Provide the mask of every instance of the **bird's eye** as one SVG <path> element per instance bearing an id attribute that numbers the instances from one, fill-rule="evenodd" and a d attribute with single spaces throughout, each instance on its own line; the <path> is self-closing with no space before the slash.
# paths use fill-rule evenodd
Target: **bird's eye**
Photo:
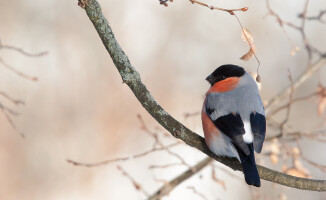
<path id="1" fill-rule="evenodd" d="M 223 80 L 227 78 L 224 76 L 221 77 L 222 81 Z"/>

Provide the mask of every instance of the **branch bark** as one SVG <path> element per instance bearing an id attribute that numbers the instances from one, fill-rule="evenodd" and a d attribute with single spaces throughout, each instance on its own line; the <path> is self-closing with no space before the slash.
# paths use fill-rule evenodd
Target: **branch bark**
<path id="1" fill-rule="evenodd" d="M 96 0 L 79 0 L 79 5 L 85 9 L 88 16 L 98 33 L 106 49 L 110 55 L 123 80 L 130 88 L 142 105 L 152 117 L 175 137 L 185 142 L 186 144 L 199 150 L 210 157 L 218 161 L 235 170 L 242 170 L 240 163 L 235 159 L 224 157 L 214 155 L 208 148 L 205 143 L 204 138 L 190 130 L 171 116 L 158 104 L 142 82 L 139 74 L 131 64 L 127 56 L 123 51 L 115 38 L 110 26 L 102 13 L 100 5 Z M 258 170 L 261 178 L 265 180 L 269 181 L 290 187 L 297 188 L 303 190 L 322 191 L 326 191 L 326 180 L 316 180 L 296 177 L 275 171 L 262 166 L 258 166 Z"/>

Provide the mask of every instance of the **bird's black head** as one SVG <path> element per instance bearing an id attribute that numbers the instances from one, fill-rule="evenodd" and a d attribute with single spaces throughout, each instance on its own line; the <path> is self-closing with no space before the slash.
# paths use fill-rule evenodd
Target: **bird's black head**
<path id="1" fill-rule="evenodd" d="M 237 66 L 238 65 L 226 64 L 228 65 L 223 65 L 217 68 L 213 73 L 209 75 L 206 79 L 211 85 L 214 85 L 215 83 L 223 80 L 230 77 L 240 77 L 244 75 L 245 74 L 245 70 L 241 67 Z"/>

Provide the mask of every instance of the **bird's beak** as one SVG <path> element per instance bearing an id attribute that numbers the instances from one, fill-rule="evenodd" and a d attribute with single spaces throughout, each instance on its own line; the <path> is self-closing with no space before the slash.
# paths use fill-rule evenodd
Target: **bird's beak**
<path id="1" fill-rule="evenodd" d="M 210 75 L 205 79 L 211 84 L 215 83 L 214 82 L 214 77 L 211 75 Z"/>

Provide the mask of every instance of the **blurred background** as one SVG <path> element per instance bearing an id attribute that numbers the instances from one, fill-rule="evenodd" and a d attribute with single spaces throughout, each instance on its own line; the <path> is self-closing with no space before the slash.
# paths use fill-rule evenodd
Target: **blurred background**
<path id="1" fill-rule="evenodd" d="M 162 165 L 176 162 L 176 158 L 164 152 L 155 152 L 141 158 L 90 168 L 69 164 L 66 159 L 87 163 L 128 156 L 143 152 L 152 148 L 153 138 L 143 130 L 137 115 L 141 115 L 147 127 L 157 133 L 163 142 L 170 143 L 175 140 L 164 137 L 164 132 L 142 107 L 128 87 L 122 83 L 121 78 L 84 10 L 77 6 L 77 0 L 14 0 L 8 1 L 2 0 L 0 4 L 0 37 L 2 44 L 12 45 L 33 53 L 48 51 L 47 55 L 39 57 L 29 57 L 11 50 L 0 49 L 0 57 L 21 72 L 37 77 L 38 81 L 27 80 L 0 65 L 0 90 L 14 98 L 23 100 L 25 105 L 16 106 L 0 95 L 0 103 L 20 114 L 11 118 L 17 129 L 25 134 L 24 140 L 1 112 L 0 117 L 0 199 L 12 200 L 17 199 L 70 199 L 146 199 L 146 195 L 134 187 L 132 181 L 118 169 L 117 164 L 137 181 L 148 194 L 154 193 L 163 183 L 157 180 L 170 180 L 188 168 L 182 165 L 163 168 L 149 169 L 149 165 Z M 191 129 L 202 135 L 200 116 L 185 118 L 185 113 L 195 113 L 201 110 L 204 95 L 209 86 L 205 79 L 216 67 L 227 63 L 238 64 L 251 73 L 256 72 L 257 62 L 253 59 L 247 62 L 238 59 L 250 49 L 241 38 L 241 28 L 235 18 L 226 12 L 213 11 L 185 0 L 178 0 L 164 7 L 156 0 L 147 1 L 107 0 L 99 1 L 118 41 L 141 76 L 148 89 L 165 110 Z M 244 26 L 252 33 L 257 49 L 257 55 L 261 63 L 260 72 L 262 79 L 261 97 L 265 102 L 291 84 L 287 72 L 289 68 L 294 80 L 307 69 L 308 57 L 300 32 L 285 26 L 285 34 L 274 16 L 269 15 L 265 1 L 252 0 L 248 1 L 224 1 L 212 0 L 204 2 L 223 8 L 249 7 L 249 11 L 236 13 Z M 166 199 L 326 199 L 325 193 L 309 192 L 280 186 L 264 181 L 260 189 L 249 188 L 243 180 L 243 174 L 214 163 L 218 168 L 216 176 L 225 183 L 225 187 L 212 181 L 210 167 L 205 169 L 173 190 Z M 293 105 L 288 123 L 294 130 L 309 130 L 324 127 L 325 115 L 317 115 L 317 99 L 313 98 Z M 269 5 L 281 18 L 299 26 L 302 20 L 297 16 L 303 11 L 305 0 L 289 1 L 274 0 Z M 308 21 L 305 27 L 308 40 L 315 47 L 324 52 L 326 43 L 326 25 L 319 21 Z M 303 138 L 301 142 L 303 154 L 321 165 L 326 165 L 325 143 Z M 322 68 L 293 93 L 296 98 L 317 91 L 318 82 L 326 86 L 326 68 Z M 201 153 L 184 145 L 178 145 L 170 150 L 183 157 L 187 164 L 194 165 L 205 156 Z M 310 1 L 306 16 L 315 16 L 326 7 L 325 0 Z M 303 166 L 313 179 L 326 179 L 325 172 L 304 162 Z M 257 157 L 264 166 L 280 171 L 285 164 L 277 162 L 273 165 L 268 156 Z M 195 187 L 205 198 L 193 192 L 189 187 Z M 285 113 L 279 113 L 274 119 L 283 118 Z M 272 129 L 268 129 L 267 134 L 276 134 Z M 319 56 L 313 55 L 314 62 Z M 298 51 L 293 54 L 295 46 Z"/>

